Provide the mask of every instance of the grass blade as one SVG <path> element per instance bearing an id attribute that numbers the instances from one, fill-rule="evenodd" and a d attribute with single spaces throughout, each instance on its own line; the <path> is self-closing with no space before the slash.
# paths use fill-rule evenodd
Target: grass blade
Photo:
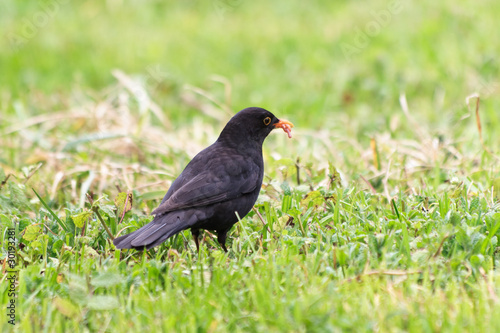
<path id="1" fill-rule="evenodd" d="M 68 232 L 68 228 L 67 227 L 62 220 L 59 219 L 59 218 L 50 208 L 36 191 L 32 188 L 33 191 L 38 198 L 42 204 L 49 212 L 54 218 L 59 225 L 67 232 Z"/>

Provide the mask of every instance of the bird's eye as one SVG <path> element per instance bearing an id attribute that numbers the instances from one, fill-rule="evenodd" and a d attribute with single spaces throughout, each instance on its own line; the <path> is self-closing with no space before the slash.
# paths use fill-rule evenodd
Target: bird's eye
<path id="1" fill-rule="evenodd" d="M 265 117 L 263 121 L 266 126 L 270 124 L 271 122 L 271 118 L 269 117 Z"/>

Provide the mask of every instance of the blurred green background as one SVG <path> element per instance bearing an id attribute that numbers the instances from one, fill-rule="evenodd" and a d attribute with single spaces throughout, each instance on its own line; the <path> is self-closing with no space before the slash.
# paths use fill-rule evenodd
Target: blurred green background
<path id="1" fill-rule="evenodd" d="M 353 122 L 356 134 L 388 128 L 387 115 L 400 112 L 399 95 L 405 93 L 413 113 L 434 126 L 445 126 L 461 118 L 466 111 L 463 103 L 466 96 L 478 90 L 485 97 L 499 91 L 493 84 L 499 76 L 500 29 L 497 17 L 491 13 L 500 12 L 500 4 L 495 1 L 393 1 L 284 1 L 276 2 L 235 0 L 199 1 L 112 0 L 106 1 L 1 1 L 0 24 L 3 37 L 0 41 L 0 80 L 2 96 L 23 100 L 34 114 L 51 111 L 39 107 L 33 100 L 34 94 L 50 94 L 54 104 L 66 104 L 68 95 L 77 90 L 101 90 L 116 81 L 110 72 L 115 68 L 132 75 L 141 75 L 149 85 L 156 100 L 176 122 L 193 115 L 191 107 L 179 99 L 180 92 L 185 84 L 201 87 L 222 98 L 224 89 L 210 77 L 217 74 L 231 84 L 231 109 L 235 111 L 251 105 L 266 107 L 278 114 L 288 114 L 303 127 L 314 128 L 335 127 L 341 115 Z M 498 108 L 498 102 L 486 99 L 484 103 L 486 110 Z M 499 118 L 491 114 L 485 126 L 497 126 Z"/>

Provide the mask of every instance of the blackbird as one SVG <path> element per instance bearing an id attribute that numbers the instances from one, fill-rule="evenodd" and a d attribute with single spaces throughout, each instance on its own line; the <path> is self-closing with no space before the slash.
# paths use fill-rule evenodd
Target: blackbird
<path id="1" fill-rule="evenodd" d="M 200 229 L 217 231 L 217 240 L 226 253 L 228 251 L 225 244 L 227 233 L 236 222 L 251 210 L 259 194 L 263 179 L 264 169 L 262 147 L 264 140 L 273 129 L 282 128 L 291 139 L 292 122 L 277 119 L 270 111 L 256 107 L 249 107 L 238 112 L 226 125 L 215 143 L 200 152 L 191 160 L 183 171 L 172 184 L 159 206 L 152 212 L 155 216 L 152 222 L 129 234 L 114 239 L 115 246 L 120 249 L 148 249 L 159 245 L 170 237 L 190 227 L 198 250 Z"/>

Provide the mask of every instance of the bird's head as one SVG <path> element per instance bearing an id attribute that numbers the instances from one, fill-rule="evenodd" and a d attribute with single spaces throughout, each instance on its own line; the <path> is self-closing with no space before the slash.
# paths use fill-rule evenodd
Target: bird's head
<path id="1" fill-rule="evenodd" d="M 220 135 L 219 140 L 229 140 L 235 142 L 243 142 L 250 140 L 262 144 L 265 139 L 273 129 L 282 128 L 288 135 L 291 139 L 291 129 L 294 125 L 290 122 L 286 120 L 277 118 L 270 112 L 262 108 L 256 107 L 249 107 L 238 112 L 226 125 Z"/>

